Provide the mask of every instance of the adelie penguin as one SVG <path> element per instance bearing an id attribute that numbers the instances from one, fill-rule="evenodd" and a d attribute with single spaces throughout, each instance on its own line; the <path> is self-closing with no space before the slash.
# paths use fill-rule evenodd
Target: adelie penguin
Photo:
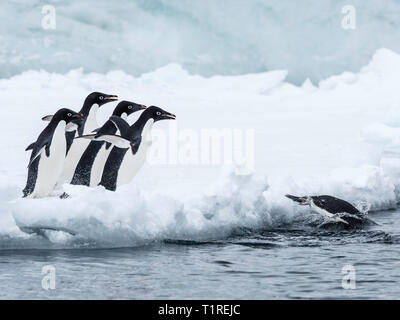
<path id="1" fill-rule="evenodd" d="M 308 205 L 315 212 L 329 219 L 328 221 L 319 226 L 324 227 L 330 227 L 335 224 L 342 225 L 345 229 L 358 228 L 369 225 L 375 225 L 375 222 L 367 218 L 365 214 L 360 211 L 347 201 L 329 195 L 313 196 L 301 196 L 301 197 L 290 195 L 286 195 L 286 197 L 296 202 L 300 205 Z"/>
<path id="2" fill-rule="evenodd" d="M 121 135 L 102 135 L 94 134 L 81 137 L 99 141 L 105 141 L 115 145 L 112 150 L 105 164 L 101 180 L 99 185 L 104 186 L 107 190 L 115 191 L 118 186 L 129 183 L 144 164 L 145 162 L 148 149 L 151 144 L 151 129 L 154 123 L 161 120 L 176 119 L 176 116 L 156 106 L 150 106 L 140 116 L 138 120 L 131 126 L 125 121 L 118 117 L 111 117 L 110 120 L 114 122 L 120 131 Z"/>
<path id="3" fill-rule="evenodd" d="M 77 131 L 66 132 L 67 148 L 66 157 L 63 170 L 56 185 L 59 187 L 64 183 L 70 183 L 72 179 L 76 167 L 83 153 L 90 142 L 83 140 L 78 140 L 74 141 L 76 134 L 81 135 L 90 133 L 99 127 L 96 117 L 98 109 L 105 104 L 114 101 L 118 100 L 118 96 L 106 94 L 99 92 L 93 92 L 87 96 L 81 109 L 79 112 L 85 116 L 85 120 L 80 121 L 77 127 Z M 48 120 L 52 118 L 52 116 L 47 116 L 42 119 L 44 120 Z"/>
<path id="4" fill-rule="evenodd" d="M 103 141 L 91 141 L 78 162 L 71 184 L 78 185 L 84 185 L 93 187 L 98 185 L 101 179 L 105 163 L 112 149 L 111 144 Z M 121 101 L 114 110 L 112 116 L 119 117 L 127 121 L 128 116 L 135 112 L 146 109 L 146 106 L 128 101 Z M 109 120 L 100 128 L 95 130 L 97 135 L 111 135 L 120 134 L 119 130 L 111 120 Z"/>
<path id="5" fill-rule="evenodd" d="M 85 119 L 84 115 L 65 108 L 59 110 L 52 118 L 50 122 L 41 133 L 36 141 L 27 147 L 25 151 L 32 150 L 28 168 L 28 173 L 27 184 L 23 191 L 24 197 L 37 198 L 49 196 L 53 191 L 63 167 L 67 145 L 65 133 L 75 129 L 74 122 Z"/>

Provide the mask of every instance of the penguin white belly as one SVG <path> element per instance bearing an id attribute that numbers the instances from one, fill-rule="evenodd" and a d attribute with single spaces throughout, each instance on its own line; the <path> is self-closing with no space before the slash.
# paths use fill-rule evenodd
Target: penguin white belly
<path id="1" fill-rule="evenodd" d="M 348 224 L 348 222 L 336 215 L 331 213 L 326 210 L 315 205 L 313 201 L 311 201 L 310 205 L 311 209 L 315 211 L 317 213 L 330 219 L 332 219 L 337 222 L 342 222 L 346 224 Z"/>
<path id="2" fill-rule="evenodd" d="M 114 146 L 110 146 L 107 151 L 106 146 L 106 144 L 103 144 L 103 145 L 99 151 L 93 163 L 91 171 L 90 180 L 90 187 L 96 187 L 100 183 L 102 176 L 105 164 L 111 151 L 113 147 Z M 121 114 L 121 118 L 127 121 L 127 117 L 126 113 Z M 120 132 L 118 129 L 115 134 L 120 136 Z"/>
<path id="3" fill-rule="evenodd" d="M 89 145 L 90 141 L 83 139 L 74 140 L 74 141 L 67 155 L 62 172 L 57 184 L 60 186 L 64 183 L 70 183 L 72 179 L 76 167 L 84 151 L 87 147 Z"/>
<path id="4" fill-rule="evenodd" d="M 96 157 L 92 166 L 91 174 L 90 179 L 90 187 L 95 187 L 100 183 L 105 164 L 108 157 L 113 147 L 112 146 L 107 150 L 106 151 L 106 146 L 107 145 L 103 144 Z"/>
<path id="5" fill-rule="evenodd" d="M 75 170 L 82 155 L 88 146 L 91 140 L 83 139 L 75 139 L 73 142 L 65 159 L 64 166 L 62 173 L 56 185 L 60 188 L 63 183 L 70 183 L 73 177 Z M 86 120 L 83 135 L 88 134 L 92 132 L 99 127 L 97 123 L 96 116 L 98 108 L 97 106 L 93 106 Z"/>
<path id="6" fill-rule="evenodd" d="M 93 105 L 90 111 L 86 121 L 85 123 L 84 134 L 88 134 L 94 132 L 92 131 L 99 128 L 99 126 L 97 120 L 97 112 L 99 108 L 99 106 L 97 105 Z"/>
<path id="7" fill-rule="evenodd" d="M 62 171 L 65 158 L 66 147 L 65 128 L 65 122 L 61 121 L 58 125 L 53 135 L 50 147 L 50 155 L 51 156 L 47 157 L 45 152 L 42 152 L 39 162 L 36 183 L 33 192 L 27 197 L 32 198 L 39 198 L 48 196 L 52 193 L 54 189 L 58 179 Z"/>
<path id="8" fill-rule="evenodd" d="M 315 205 L 313 201 L 311 201 L 310 206 L 312 210 L 319 214 L 323 216 L 328 217 L 330 218 L 334 216 L 333 214 Z"/>
<path id="9" fill-rule="evenodd" d="M 135 155 L 132 154 L 131 149 L 128 150 L 121 164 L 120 168 L 118 172 L 117 183 L 117 187 L 121 185 L 130 183 L 134 177 L 144 164 L 146 160 L 148 150 L 152 143 L 151 136 L 151 130 L 154 120 L 150 118 L 145 125 L 142 132 L 142 140 L 138 149 Z"/>

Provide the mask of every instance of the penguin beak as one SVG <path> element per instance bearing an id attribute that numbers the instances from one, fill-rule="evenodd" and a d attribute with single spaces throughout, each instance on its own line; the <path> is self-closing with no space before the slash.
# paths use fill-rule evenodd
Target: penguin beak
<path id="1" fill-rule="evenodd" d="M 175 120 L 176 118 L 177 117 L 173 114 L 169 113 L 163 113 L 162 116 L 164 119 L 171 119 Z"/>
<path id="2" fill-rule="evenodd" d="M 144 110 L 148 107 L 144 105 L 139 105 L 139 110 Z"/>
<path id="3" fill-rule="evenodd" d="M 104 99 L 106 102 L 116 101 L 118 100 L 118 96 L 116 95 L 106 95 L 105 94 Z"/>

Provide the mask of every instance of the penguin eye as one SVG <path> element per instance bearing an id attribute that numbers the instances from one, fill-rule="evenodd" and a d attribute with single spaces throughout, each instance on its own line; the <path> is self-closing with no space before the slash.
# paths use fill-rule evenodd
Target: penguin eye
<path id="1" fill-rule="evenodd" d="M 129 104 L 128 109 L 132 109 L 133 108 L 131 104 L 130 106 Z"/>
<path id="2" fill-rule="evenodd" d="M 158 111 L 157 110 L 156 115 L 160 116 L 162 114 L 160 113 L 162 112 Z"/>
<path id="3" fill-rule="evenodd" d="M 99 99 L 102 100 L 105 98 L 103 96 L 99 96 Z"/>
<path id="4" fill-rule="evenodd" d="M 73 115 L 70 113 L 68 113 L 67 116 L 70 117 Z"/>

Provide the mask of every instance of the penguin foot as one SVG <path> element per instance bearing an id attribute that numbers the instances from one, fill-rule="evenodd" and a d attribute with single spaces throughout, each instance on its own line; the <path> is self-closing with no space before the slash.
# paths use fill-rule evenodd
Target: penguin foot
<path id="1" fill-rule="evenodd" d="M 65 192 L 58 197 L 61 199 L 66 199 L 70 197 L 70 195 Z"/>

